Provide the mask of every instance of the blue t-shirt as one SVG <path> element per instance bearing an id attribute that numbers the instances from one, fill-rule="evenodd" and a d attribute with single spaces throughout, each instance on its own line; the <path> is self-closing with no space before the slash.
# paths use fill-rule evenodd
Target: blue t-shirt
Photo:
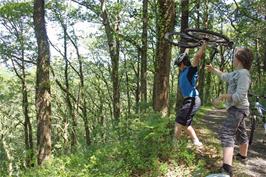
<path id="1" fill-rule="evenodd" d="M 197 89 L 196 90 L 196 85 L 198 77 L 198 71 L 197 67 L 188 66 L 183 69 L 179 75 L 179 87 L 181 91 L 183 97 L 194 97 L 199 95 L 199 93 Z"/>

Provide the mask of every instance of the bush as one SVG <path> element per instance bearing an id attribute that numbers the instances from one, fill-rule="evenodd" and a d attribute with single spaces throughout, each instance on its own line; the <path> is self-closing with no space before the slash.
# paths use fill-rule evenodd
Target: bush
<path id="1" fill-rule="evenodd" d="M 168 165 L 174 166 L 171 164 L 167 164 L 174 161 L 177 165 L 181 165 L 197 171 L 203 170 L 204 163 L 200 162 L 193 151 L 187 148 L 188 138 L 179 140 L 178 143 L 173 143 L 174 117 L 166 117 L 162 118 L 159 114 L 153 113 L 147 113 L 140 115 L 133 115 L 125 121 L 120 121 L 120 123 L 112 133 L 118 135 L 116 140 L 112 138 L 107 144 L 96 144 L 83 148 L 85 149 L 79 148 L 74 154 L 66 156 L 60 156 L 53 159 L 42 167 L 39 167 L 25 171 L 22 176 L 38 176 L 42 177 L 49 176 L 90 176 L 94 177 L 99 176 L 109 177 L 117 176 L 121 177 L 136 176 L 161 176 L 168 171 Z"/>

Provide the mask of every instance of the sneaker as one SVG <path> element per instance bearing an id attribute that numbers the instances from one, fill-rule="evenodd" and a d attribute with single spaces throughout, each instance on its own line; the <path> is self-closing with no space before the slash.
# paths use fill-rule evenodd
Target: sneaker
<path id="1" fill-rule="evenodd" d="M 246 165 L 248 160 L 247 156 L 246 158 L 242 158 L 244 157 L 239 153 L 236 153 L 238 154 L 234 156 L 235 160 L 237 160 L 243 164 Z"/>
<path id="2" fill-rule="evenodd" d="M 226 171 L 222 166 L 220 171 L 222 175 L 223 174 L 229 177 L 232 177 L 233 175 L 233 173 L 231 172 Z"/>
<path id="3" fill-rule="evenodd" d="M 202 147 L 204 145 L 199 141 L 194 141 L 193 144 L 197 147 Z"/>

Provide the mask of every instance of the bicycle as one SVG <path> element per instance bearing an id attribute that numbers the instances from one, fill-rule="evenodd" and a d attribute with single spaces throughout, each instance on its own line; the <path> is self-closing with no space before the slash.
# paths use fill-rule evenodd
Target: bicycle
<path id="1" fill-rule="evenodd" d="M 183 48 L 187 48 L 187 49 L 201 46 L 203 41 L 207 41 L 208 43 L 211 47 L 213 49 L 208 62 L 206 63 L 209 64 L 213 62 L 214 57 L 218 52 L 217 45 L 223 46 L 229 48 L 233 48 L 233 42 L 229 40 L 229 38 L 224 35 L 221 34 L 216 32 L 210 31 L 203 29 L 187 29 L 183 32 L 179 32 L 173 31 L 175 32 L 169 32 L 165 34 L 165 38 L 170 44 Z M 186 53 L 188 52 L 184 52 L 184 54 Z"/>
<path id="2" fill-rule="evenodd" d="M 232 48 L 233 46 L 233 42 L 229 40 L 229 38 L 219 33 L 203 29 L 187 29 L 183 32 L 169 32 L 165 34 L 165 39 L 170 43 L 176 46 L 178 46 L 184 48 L 194 48 L 202 45 L 202 41 L 207 41 L 209 45 L 216 47 L 218 45 L 224 46 L 225 47 Z"/>
<path id="3" fill-rule="evenodd" d="M 266 108 L 259 102 L 260 98 L 262 98 L 266 99 L 266 96 L 260 96 L 252 94 L 248 94 L 249 97 L 255 97 L 255 103 L 251 108 L 251 112 L 249 118 L 250 116 L 250 128 L 249 141 L 249 145 L 251 145 L 253 141 L 255 130 L 256 128 L 259 124 L 261 122 L 263 123 L 264 133 L 263 143 L 265 143 L 266 131 L 266 122 L 265 118 Z"/>

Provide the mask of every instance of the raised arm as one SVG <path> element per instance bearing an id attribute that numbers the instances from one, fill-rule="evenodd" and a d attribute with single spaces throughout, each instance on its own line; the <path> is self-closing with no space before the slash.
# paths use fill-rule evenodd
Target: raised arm
<path id="1" fill-rule="evenodd" d="M 207 44 L 206 40 L 205 42 L 204 40 L 203 44 L 198 51 L 194 57 L 192 63 L 192 67 L 194 67 L 198 66 L 200 61 L 203 57 Z"/>
<path id="2" fill-rule="evenodd" d="M 223 72 L 216 68 L 215 68 L 210 64 L 211 65 L 206 65 L 208 71 L 213 73 L 221 77 L 223 73 Z"/>

